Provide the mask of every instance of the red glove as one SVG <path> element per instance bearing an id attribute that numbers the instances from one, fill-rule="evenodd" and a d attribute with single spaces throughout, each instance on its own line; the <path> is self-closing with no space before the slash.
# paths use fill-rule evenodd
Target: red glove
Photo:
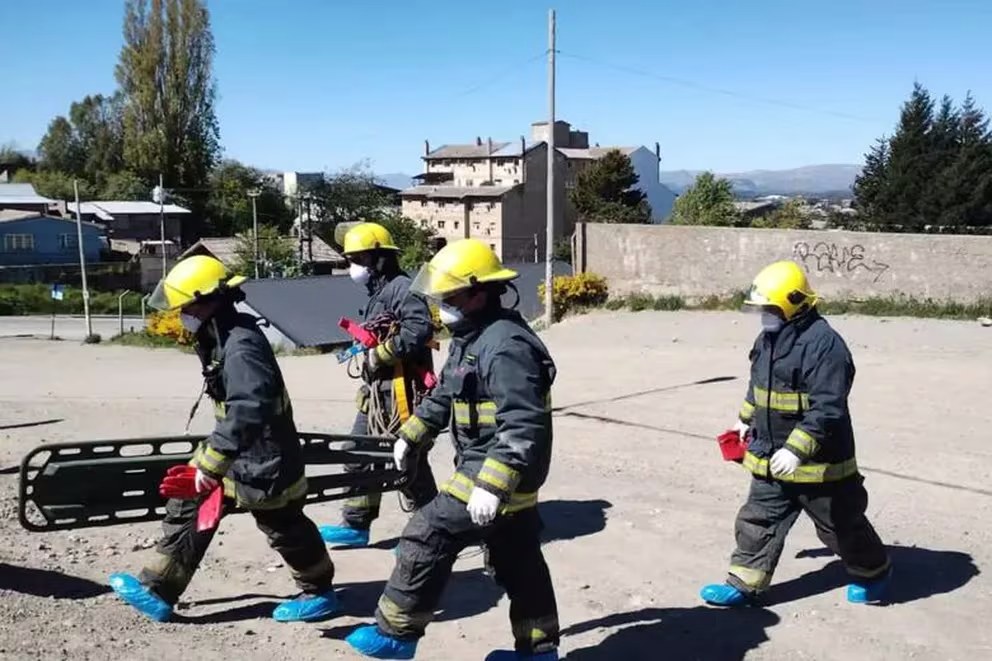
<path id="1" fill-rule="evenodd" d="M 164 479 L 159 485 L 159 494 L 167 498 L 194 499 L 213 490 L 218 484 L 217 480 L 207 475 L 190 465 L 178 465 L 169 468 Z"/>

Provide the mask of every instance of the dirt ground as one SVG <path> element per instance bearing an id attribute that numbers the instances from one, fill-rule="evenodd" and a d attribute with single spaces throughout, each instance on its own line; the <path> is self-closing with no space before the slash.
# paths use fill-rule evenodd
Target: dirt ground
<path id="1" fill-rule="evenodd" d="M 749 484 L 741 468 L 721 461 L 713 436 L 732 424 L 746 385 L 747 355 L 758 320 L 736 313 L 597 314 L 568 320 L 543 334 L 560 369 L 555 389 L 555 456 L 540 508 L 547 524 L 545 552 L 555 581 L 567 659 L 600 659 L 992 659 L 992 589 L 984 569 L 992 560 L 992 445 L 989 439 L 989 394 L 992 390 L 992 331 L 973 323 L 836 317 L 858 367 L 852 403 L 859 455 L 870 496 L 869 515 L 890 547 L 896 570 L 892 606 L 854 606 L 845 602 L 843 570 L 816 539 L 811 523 L 802 517 L 790 537 L 766 607 L 726 612 L 700 604 L 699 586 L 723 579 L 733 543 L 733 519 Z M 288 572 L 246 515 L 229 516 L 171 624 L 153 624 L 117 600 L 105 587 L 109 572 L 139 570 L 159 529 L 155 523 L 57 533 L 27 533 L 16 522 L 16 466 L 27 451 L 45 442 L 179 434 L 200 383 L 195 357 L 178 353 L 9 338 L 0 347 L 0 658 L 143 659 L 353 659 L 342 638 L 356 624 L 368 621 L 394 559 L 390 549 L 405 520 L 393 495 L 387 495 L 369 550 L 332 551 L 345 615 L 317 624 L 280 624 L 268 618 L 275 601 L 294 592 Z M 437 617 L 419 647 L 418 659 L 473 660 L 511 644 L 506 598 L 481 571 L 481 558 L 469 553 L 459 561 Z M 281 358 L 301 430 L 346 431 L 351 424 L 354 386 L 330 356 Z M 432 458 L 439 479 L 451 473 L 451 447 L 441 441 Z M 339 505 L 332 503 L 307 508 L 318 524 L 335 522 Z M 209 413 L 201 410 L 194 430 L 209 431 Z"/>

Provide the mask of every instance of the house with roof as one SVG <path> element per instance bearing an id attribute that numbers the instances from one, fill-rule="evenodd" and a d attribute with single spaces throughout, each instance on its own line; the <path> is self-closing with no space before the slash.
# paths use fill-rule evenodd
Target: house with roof
<path id="1" fill-rule="evenodd" d="M 238 261 L 237 253 L 239 237 L 207 237 L 199 240 L 182 254 L 179 259 L 198 254 L 205 254 L 216 258 L 230 268 L 235 266 Z M 318 236 L 314 235 L 312 239 L 313 274 L 329 274 L 334 269 L 347 268 L 347 260 Z M 303 262 L 309 261 L 311 247 L 304 239 L 303 250 Z M 298 238 L 286 237 L 292 241 L 298 245 Z"/>
<path id="2" fill-rule="evenodd" d="M 530 143 L 522 137 L 517 142 L 496 142 L 478 137 L 470 144 L 446 144 L 434 149 L 425 140 L 424 172 L 414 178 L 418 184 L 401 192 L 403 215 L 434 229 L 438 236 L 446 240 L 475 237 L 487 242 L 502 259 L 540 261 L 545 253 L 547 144 L 550 137 L 547 122 L 532 123 Z M 670 215 L 676 195 L 660 182 L 660 149 L 656 142 L 654 152 L 645 147 L 590 147 L 588 133 L 572 129 L 568 122 L 556 121 L 554 127 L 556 181 L 554 235 L 558 238 L 570 237 L 578 217 L 567 196 L 581 172 L 612 149 L 618 149 L 630 158 L 639 179 L 637 187 L 645 193 L 652 208 L 652 222 L 661 223 Z"/>
<path id="3" fill-rule="evenodd" d="M 60 203 L 56 200 L 44 197 L 39 195 L 31 184 L 23 183 L 0 183 L 0 210 L 28 211 L 44 215 Z"/>
<path id="4" fill-rule="evenodd" d="M 77 225 L 75 221 L 38 212 L 6 209 L 0 211 L 0 266 L 76 265 L 79 261 L 79 245 Z M 84 256 L 89 263 L 98 262 L 107 247 L 102 226 L 91 223 L 83 223 L 82 228 Z"/>
<path id="5" fill-rule="evenodd" d="M 164 215 L 165 239 L 177 245 L 182 245 L 182 222 L 192 217 L 189 209 L 173 204 L 166 204 L 160 210 L 160 205 L 151 201 L 90 201 L 80 203 L 80 213 L 83 221 L 99 223 L 107 228 L 109 236 L 114 240 L 147 241 L 161 241 L 161 228 L 160 213 Z M 67 210 L 75 217 L 77 211 L 75 202 L 67 203 Z"/>

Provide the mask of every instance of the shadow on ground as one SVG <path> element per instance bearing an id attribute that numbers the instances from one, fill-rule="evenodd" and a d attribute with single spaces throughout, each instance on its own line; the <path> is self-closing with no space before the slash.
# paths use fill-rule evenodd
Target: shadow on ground
<path id="1" fill-rule="evenodd" d="M 541 536 L 542 543 L 570 540 L 585 536 L 593 535 L 604 530 L 606 526 L 606 511 L 614 506 L 611 502 L 604 500 L 555 500 L 540 503 L 538 507 L 544 526 Z M 393 537 L 370 544 L 367 548 L 382 550 L 391 550 L 398 545 L 399 537 Z M 335 548 L 334 551 L 347 550 L 346 548 Z"/>
<path id="2" fill-rule="evenodd" d="M 0 590 L 7 590 L 40 597 L 51 597 L 57 599 L 87 599 L 109 592 L 110 587 L 84 578 L 66 574 L 57 571 L 24 567 L 0 563 Z"/>
<path id="3" fill-rule="evenodd" d="M 219 597 L 195 601 L 174 616 L 176 622 L 192 624 L 209 624 L 226 623 L 270 617 L 274 608 L 283 600 L 290 599 L 293 595 L 251 594 Z M 468 618 L 485 612 L 497 605 L 505 592 L 479 569 L 466 571 L 453 573 L 435 616 L 435 621 L 444 621 Z M 336 587 L 341 609 L 337 614 L 372 619 L 379 598 L 385 586 L 385 581 L 371 581 L 360 583 L 340 583 Z M 237 603 L 250 602 L 225 610 L 203 614 L 191 614 L 201 607 Z M 323 634 L 333 638 L 337 629 L 330 629 Z M 349 626 L 341 637 L 351 631 Z"/>
<path id="4" fill-rule="evenodd" d="M 888 604 L 903 604 L 954 591 L 962 587 L 980 573 L 971 555 L 963 552 L 934 550 L 918 547 L 888 546 L 893 568 L 893 576 Z M 850 581 L 839 558 L 823 567 L 786 582 L 772 585 L 764 596 L 763 603 L 770 604 L 783 603 L 842 588 Z M 833 557 L 832 551 L 825 548 L 803 550 L 798 553 L 796 558 Z"/>
<path id="5" fill-rule="evenodd" d="M 543 543 L 570 540 L 599 533 L 606 528 L 606 511 L 614 506 L 607 500 L 556 500 L 540 503 L 538 507 L 544 526 L 541 537 Z"/>
<path id="6" fill-rule="evenodd" d="M 766 629 L 779 623 L 779 616 L 764 608 L 720 609 L 699 606 L 694 608 L 649 608 L 631 612 L 614 614 L 568 627 L 562 631 L 564 649 L 569 650 L 568 637 L 599 629 L 623 628 L 608 635 L 598 644 L 570 651 L 563 657 L 569 661 L 655 661 L 659 659 L 669 659 L 711 661 L 733 661 L 743 659 L 748 652 L 769 640 Z"/>

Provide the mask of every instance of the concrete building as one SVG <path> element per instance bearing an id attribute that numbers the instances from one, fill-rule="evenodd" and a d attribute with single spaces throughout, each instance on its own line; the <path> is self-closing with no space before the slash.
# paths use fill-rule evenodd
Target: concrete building
<path id="1" fill-rule="evenodd" d="M 424 172 L 414 178 L 419 184 L 401 192 L 403 214 L 436 231 L 439 237 L 449 240 L 472 237 L 483 239 L 505 260 L 521 261 L 542 260 L 545 253 L 547 145 L 550 131 L 546 122 L 532 123 L 529 143 L 523 136 L 516 143 L 478 138 L 470 144 L 446 144 L 432 150 L 429 142 L 425 141 Z M 556 179 L 554 233 L 557 240 L 570 236 L 578 219 L 566 193 L 574 186 L 580 172 L 608 152 L 611 148 L 589 147 L 588 132 L 573 130 L 568 122 L 556 121 L 554 126 Z M 659 147 L 653 152 L 644 147 L 619 148 L 629 157 L 640 178 L 638 187 L 645 191 L 652 206 L 654 222 L 662 222 L 670 213 L 676 196 L 659 181 Z"/>

